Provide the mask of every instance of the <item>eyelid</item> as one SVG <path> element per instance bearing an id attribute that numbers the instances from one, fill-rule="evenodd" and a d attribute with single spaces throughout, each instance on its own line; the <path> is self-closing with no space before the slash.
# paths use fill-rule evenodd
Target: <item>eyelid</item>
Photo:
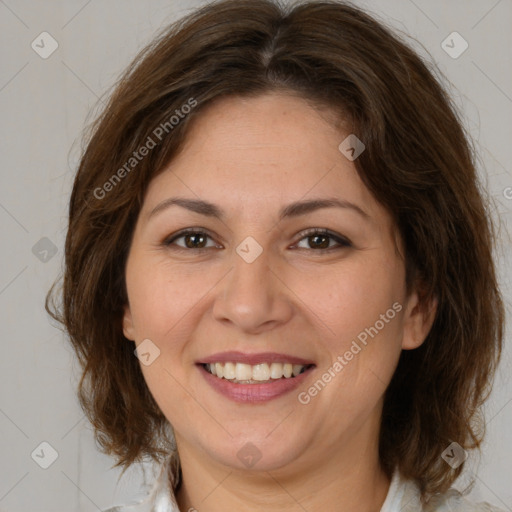
<path id="1" fill-rule="evenodd" d="M 334 232 L 326 228 L 309 228 L 299 233 L 300 237 L 297 243 L 310 236 L 317 235 L 324 235 L 329 237 L 337 242 L 339 246 L 330 247 L 326 249 L 309 249 L 310 251 L 319 252 L 325 252 L 346 247 L 353 247 L 352 242 L 348 238 Z"/>
<path id="2" fill-rule="evenodd" d="M 171 246 L 175 240 L 190 234 L 203 234 L 207 236 L 214 241 L 216 237 L 208 230 L 204 228 L 200 227 L 193 227 L 191 228 L 186 228 L 179 231 L 170 235 L 163 240 L 162 244 L 166 246 Z M 174 246 L 176 250 L 192 251 L 199 251 L 211 249 L 213 247 L 209 247 L 193 249 L 178 246 Z"/>
<path id="3" fill-rule="evenodd" d="M 309 236 L 318 235 L 323 235 L 328 236 L 335 241 L 338 245 L 333 247 L 329 247 L 324 249 L 302 248 L 298 248 L 298 250 L 306 250 L 316 252 L 323 253 L 342 248 L 353 247 L 352 243 L 349 239 L 326 228 L 310 228 L 297 233 L 300 237 L 294 245 L 300 242 Z M 201 234 L 205 235 L 214 241 L 216 237 L 207 229 L 200 227 L 193 227 L 181 230 L 165 238 L 162 243 L 167 247 L 171 246 L 175 240 L 190 234 Z M 175 245 L 172 250 L 193 251 L 198 252 L 212 249 L 212 247 L 195 248 L 187 248 Z"/>

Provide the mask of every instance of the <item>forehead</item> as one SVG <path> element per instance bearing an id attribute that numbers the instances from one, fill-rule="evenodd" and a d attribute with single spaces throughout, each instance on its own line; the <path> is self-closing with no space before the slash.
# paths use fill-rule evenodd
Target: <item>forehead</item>
<path id="1" fill-rule="evenodd" d="M 231 97 L 216 101 L 203 109 L 190 127 L 183 149 L 161 174 L 154 178 L 147 192 L 147 209 L 173 192 L 190 197 L 196 196 L 229 207 L 260 208 L 274 205 L 276 209 L 288 202 L 310 197 L 333 196 L 360 204 L 369 214 L 380 215 L 382 210 L 358 176 L 354 164 L 341 153 L 338 147 L 347 135 L 334 125 L 334 115 L 318 111 L 301 98 L 280 93 L 273 93 L 251 98 Z"/>

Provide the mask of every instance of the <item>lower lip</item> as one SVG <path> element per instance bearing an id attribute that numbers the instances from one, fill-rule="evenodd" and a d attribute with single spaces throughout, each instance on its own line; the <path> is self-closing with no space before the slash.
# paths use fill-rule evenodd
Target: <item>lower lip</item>
<path id="1" fill-rule="evenodd" d="M 309 375 L 314 366 L 309 368 L 301 374 L 293 378 L 286 378 L 276 379 L 268 383 L 254 384 L 244 384 L 234 383 L 222 378 L 218 378 L 210 373 L 200 364 L 198 368 L 208 383 L 218 392 L 228 398 L 236 402 L 246 403 L 265 402 L 282 396 L 292 391 L 300 385 Z"/>

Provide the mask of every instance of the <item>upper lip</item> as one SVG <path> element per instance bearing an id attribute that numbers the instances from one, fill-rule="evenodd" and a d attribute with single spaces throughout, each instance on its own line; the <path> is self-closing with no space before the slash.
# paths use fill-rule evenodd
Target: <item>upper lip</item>
<path id="1" fill-rule="evenodd" d="M 215 362 L 224 363 L 228 362 L 237 363 L 241 363 L 251 365 L 255 365 L 265 363 L 270 363 L 274 362 L 283 364 L 288 363 L 307 366 L 315 363 L 313 361 L 286 354 L 272 352 L 256 353 L 249 354 L 237 351 L 229 351 L 227 352 L 220 352 L 201 359 L 198 363 L 199 364 L 217 363 Z"/>

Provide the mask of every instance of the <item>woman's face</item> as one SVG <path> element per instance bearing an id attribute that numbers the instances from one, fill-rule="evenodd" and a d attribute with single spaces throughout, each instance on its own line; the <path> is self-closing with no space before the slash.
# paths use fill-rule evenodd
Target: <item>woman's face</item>
<path id="1" fill-rule="evenodd" d="M 174 428 L 180 451 L 227 467 L 269 469 L 309 467 L 343 455 L 376 452 L 383 394 L 394 372 L 401 350 L 418 347 L 427 332 L 416 307 L 416 295 L 406 296 L 404 263 L 398 253 L 391 217 L 363 185 L 353 164 L 337 146 L 350 134 L 342 133 L 302 99 L 282 94 L 269 94 L 250 99 L 226 98 L 205 109 L 193 125 L 181 154 L 150 184 L 136 227 L 126 269 L 129 302 L 124 319 L 124 335 L 137 343 L 143 373 L 151 393 Z"/>

